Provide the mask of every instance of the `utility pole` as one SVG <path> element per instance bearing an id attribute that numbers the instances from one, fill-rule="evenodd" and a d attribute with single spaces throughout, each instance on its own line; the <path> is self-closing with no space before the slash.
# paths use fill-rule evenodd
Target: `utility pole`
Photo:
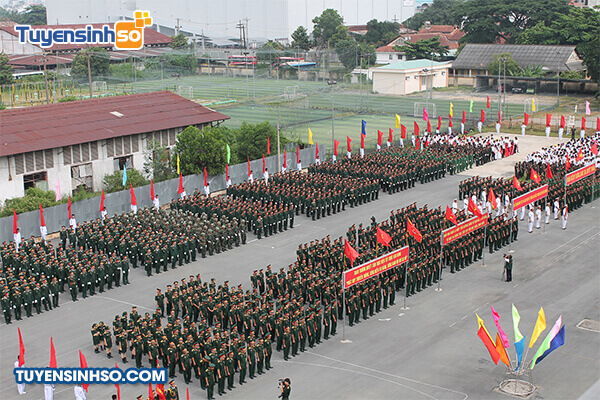
<path id="1" fill-rule="evenodd" d="M 245 48 L 248 49 L 249 42 L 248 25 L 249 18 L 246 17 L 245 20 L 245 38 L 246 44 Z"/>
<path id="2" fill-rule="evenodd" d="M 90 98 L 91 100 L 93 96 L 92 85 L 91 75 L 90 58 L 90 49 L 88 45 L 86 50 L 87 58 L 87 64 L 88 74 L 89 92 Z"/>
<path id="3" fill-rule="evenodd" d="M 175 27 L 175 33 L 177 36 L 180 32 L 180 29 L 181 27 L 179 23 L 180 19 L 178 18 L 176 19 L 177 23 Z"/>
<path id="4" fill-rule="evenodd" d="M 239 44 L 241 48 L 245 47 L 245 41 L 243 33 L 244 31 L 244 26 L 241 22 L 241 20 L 240 19 L 237 25 L 236 24 L 236 29 L 239 29 L 240 33 L 240 37 Z"/>
<path id="5" fill-rule="evenodd" d="M 49 96 L 48 81 L 47 77 L 46 60 L 46 51 L 43 51 L 44 69 L 45 88 L 46 96 L 46 104 L 49 104 Z"/>

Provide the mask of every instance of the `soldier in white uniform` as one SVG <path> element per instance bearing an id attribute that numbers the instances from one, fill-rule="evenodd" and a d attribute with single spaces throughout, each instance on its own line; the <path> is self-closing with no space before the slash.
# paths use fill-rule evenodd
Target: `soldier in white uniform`
<path id="1" fill-rule="evenodd" d="M 54 392 L 55 386 L 52 384 L 45 384 L 44 387 L 44 399 L 47 400 L 53 400 L 54 398 Z"/>
<path id="2" fill-rule="evenodd" d="M 264 177 L 266 186 L 267 184 L 268 186 L 269 176 L 268 168 L 265 168 Z"/>
<path id="3" fill-rule="evenodd" d="M 70 227 L 73 231 L 75 234 L 76 230 L 77 222 L 74 214 L 72 214 L 70 220 L 69 218 L 69 223 Z"/>
<path id="4" fill-rule="evenodd" d="M 486 188 L 483 188 L 481 194 L 481 199 L 483 203 L 486 203 L 487 197 Z"/>
<path id="5" fill-rule="evenodd" d="M 565 230 L 566 230 L 568 218 L 568 209 L 567 205 L 565 205 L 562 212 L 562 229 Z"/>
<path id="6" fill-rule="evenodd" d="M 531 233 L 533 232 L 533 229 L 535 218 L 534 214 L 533 209 L 530 208 L 528 215 L 528 232 Z"/>
<path id="7" fill-rule="evenodd" d="M 74 391 L 75 399 L 78 400 L 87 400 L 86 393 L 81 384 L 79 384 L 74 387 Z"/>
<path id="8" fill-rule="evenodd" d="M 160 209 L 160 202 L 158 194 L 157 196 L 156 194 L 153 200 L 152 199 L 154 206 L 157 210 Z"/>
<path id="9" fill-rule="evenodd" d="M 17 232 L 13 234 L 13 237 L 15 245 L 15 249 L 18 254 L 19 250 L 20 244 L 22 240 L 21 235 L 19 228 L 17 228 L 16 231 Z"/>
<path id="10" fill-rule="evenodd" d="M 18 383 L 17 386 L 17 388 L 19 395 L 23 395 L 27 393 L 25 390 L 25 383 Z M 17 355 L 17 360 L 15 361 L 14 366 L 15 368 L 19 368 L 19 358 Z M 26 367 L 23 364 L 22 368 Z"/>
<path id="11" fill-rule="evenodd" d="M 551 212 L 550 206 L 548 202 L 546 202 L 545 209 L 545 224 L 549 224 L 549 223 Z"/>
<path id="12" fill-rule="evenodd" d="M 536 229 L 540 229 L 541 220 L 542 216 L 541 206 L 538 206 L 536 209 L 535 213 L 536 223 Z"/>
<path id="13" fill-rule="evenodd" d="M 458 210 L 457 199 L 454 199 L 452 206 L 452 211 L 456 216 L 456 214 Z"/>
<path id="14" fill-rule="evenodd" d="M 554 219 L 557 220 L 559 219 L 560 209 L 560 205 L 558 197 L 554 202 Z"/>

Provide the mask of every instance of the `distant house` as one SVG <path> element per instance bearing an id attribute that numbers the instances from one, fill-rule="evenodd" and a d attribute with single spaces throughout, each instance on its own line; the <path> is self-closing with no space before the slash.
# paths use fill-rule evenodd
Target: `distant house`
<path id="1" fill-rule="evenodd" d="M 393 95 L 404 95 L 425 90 L 435 87 L 448 87 L 448 82 L 449 70 L 452 64 L 448 62 L 436 62 L 421 59 L 421 60 L 400 61 L 376 68 L 370 70 L 373 81 L 373 91 L 377 93 Z"/>
<path id="2" fill-rule="evenodd" d="M 493 60 L 496 54 L 509 53 L 516 63 L 523 68 L 530 66 L 539 66 L 549 72 L 579 70 L 583 69 L 582 61 L 575 51 L 575 46 L 533 45 L 487 44 L 466 44 L 452 64 L 450 85 L 461 85 L 476 86 L 478 76 L 496 75 L 489 74 L 486 68 Z"/>

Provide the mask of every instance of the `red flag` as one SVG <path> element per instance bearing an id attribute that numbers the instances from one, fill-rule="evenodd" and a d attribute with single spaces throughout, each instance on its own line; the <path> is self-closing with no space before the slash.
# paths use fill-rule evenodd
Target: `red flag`
<path id="1" fill-rule="evenodd" d="M 406 139 L 406 126 L 402 124 L 401 125 L 401 139 Z"/>
<path id="2" fill-rule="evenodd" d="M 600 117 L 597 117 L 596 131 L 600 132 Z"/>
<path id="3" fill-rule="evenodd" d="M 531 166 L 530 179 L 531 179 L 538 184 L 541 182 L 541 179 L 537 172 Z"/>
<path id="4" fill-rule="evenodd" d="M 159 400 L 166 400 L 166 397 L 164 388 L 164 384 L 157 384 L 156 387 L 156 392 L 158 396 Z"/>
<path id="5" fill-rule="evenodd" d="M 416 140 L 416 149 L 419 150 L 420 150 L 421 145 L 420 144 L 421 142 L 419 137 L 417 135 Z"/>
<path id="6" fill-rule="evenodd" d="M 100 211 L 102 211 L 105 207 L 105 195 L 104 190 L 102 190 L 100 206 Z"/>
<path id="7" fill-rule="evenodd" d="M 53 338 L 51 336 L 50 347 L 50 362 L 49 367 L 52 368 L 57 368 L 56 354 L 53 342 Z"/>
<path id="8" fill-rule="evenodd" d="M 501 123 L 502 119 L 502 115 L 500 109 L 498 112 L 498 123 Z"/>
<path id="9" fill-rule="evenodd" d="M 468 211 L 469 211 L 473 214 L 478 217 L 482 217 L 483 215 L 471 197 L 469 200 L 468 207 Z"/>
<path id="10" fill-rule="evenodd" d="M 505 148 L 504 153 L 504 157 L 508 157 L 510 154 L 508 146 L 506 147 Z"/>
<path id="11" fill-rule="evenodd" d="M 528 113 L 525 112 L 524 115 L 524 125 L 527 126 L 529 122 L 529 117 L 530 117 Z"/>
<path id="12" fill-rule="evenodd" d="M 566 161 L 565 166 L 567 171 L 569 170 L 571 166 L 568 155 L 566 157 Z"/>
<path id="13" fill-rule="evenodd" d="M 284 168 L 287 168 L 287 152 L 288 151 L 284 150 Z"/>
<path id="14" fill-rule="evenodd" d="M 452 129 L 453 125 L 452 119 L 450 116 L 449 119 L 449 127 L 451 127 Z"/>
<path id="15" fill-rule="evenodd" d="M 551 125 L 551 121 L 552 115 L 548 113 L 546 115 L 546 127 L 550 127 Z"/>
<path id="16" fill-rule="evenodd" d="M 391 128 L 389 128 L 388 142 L 391 144 L 392 142 L 393 144 L 393 129 Z"/>
<path id="17" fill-rule="evenodd" d="M 345 256 L 349 258 L 351 262 L 352 266 L 355 260 L 358 256 L 358 252 L 352 247 L 346 239 L 344 241 L 344 248 Z"/>
<path id="18" fill-rule="evenodd" d="M 414 134 L 417 136 L 419 136 L 419 126 L 417 122 L 415 120 L 414 123 Z"/>
<path id="19" fill-rule="evenodd" d="M 487 108 L 490 108 L 491 106 L 490 102 L 490 98 L 491 97 L 487 96 Z"/>
<path id="20" fill-rule="evenodd" d="M 68 218 L 70 219 L 72 215 L 71 207 L 72 203 L 71 201 L 71 197 L 69 195 L 68 202 Z"/>
<path id="21" fill-rule="evenodd" d="M 270 155 L 270 137 L 268 137 L 267 140 L 267 155 Z"/>
<path id="22" fill-rule="evenodd" d="M 226 181 L 230 180 L 229 179 L 228 164 L 226 164 Z"/>
<path id="23" fill-rule="evenodd" d="M 130 184 L 131 201 L 131 205 L 137 205 L 137 202 L 133 187 L 131 183 Z"/>
<path id="24" fill-rule="evenodd" d="M 152 387 L 152 383 L 149 383 L 149 397 L 147 397 L 151 400 L 154 400 L 154 393 Z"/>
<path id="25" fill-rule="evenodd" d="M 348 135 L 347 138 L 347 152 L 351 152 L 351 141 L 352 141 L 349 137 Z"/>
<path id="26" fill-rule="evenodd" d="M 315 158 L 319 158 L 319 151 L 318 142 L 315 142 L 316 153 L 315 154 Z"/>
<path id="27" fill-rule="evenodd" d="M 521 191 L 523 190 L 516 176 L 513 176 L 513 187 L 519 191 Z"/>
<path id="28" fill-rule="evenodd" d="M 338 147 L 340 143 L 339 141 L 335 140 L 334 141 L 334 155 L 337 156 L 338 154 Z"/>
<path id="29" fill-rule="evenodd" d="M 430 133 L 431 133 L 432 130 L 430 121 L 428 118 L 427 123 L 427 132 Z"/>
<path id="30" fill-rule="evenodd" d="M 478 331 L 477 334 L 480 338 L 484 344 L 488 351 L 494 363 L 497 365 L 499 360 L 500 360 L 500 355 L 496 349 L 495 345 L 494 344 L 491 340 L 484 327 L 485 326 L 481 326 Z"/>
<path id="31" fill-rule="evenodd" d="M 180 172 L 179 183 L 178 190 L 178 194 L 180 194 L 184 192 L 183 182 L 182 178 L 182 174 Z"/>
<path id="32" fill-rule="evenodd" d="M 438 131 L 441 130 L 442 122 L 442 117 L 440 114 L 438 117 L 438 122 L 437 129 Z"/>
<path id="33" fill-rule="evenodd" d="M 208 186 L 207 177 L 207 170 L 205 166 L 204 168 L 204 187 Z"/>
<path id="34" fill-rule="evenodd" d="M 262 158 L 262 170 L 263 174 L 265 173 L 266 165 L 265 157 L 263 153 Z"/>
<path id="35" fill-rule="evenodd" d="M 117 400 L 121 400 L 120 391 L 120 386 L 119 384 L 115 384 L 115 385 L 117 392 Z M 115 368 L 119 368 L 116 362 L 115 364 Z M 167 399 L 162 399 L 165 400 Z"/>
<path id="36" fill-rule="evenodd" d="M 378 145 L 381 146 L 382 142 L 383 134 L 384 133 L 379 130 L 378 131 Z"/>
<path id="37" fill-rule="evenodd" d="M 490 203 L 491 205 L 494 210 L 498 208 L 497 200 L 492 188 L 490 188 L 489 197 Z"/>
<path id="38" fill-rule="evenodd" d="M 446 211 L 445 218 L 451 222 L 456 225 L 458 225 L 458 223 L 454 214 L 449 206 L 447 206 Z"/>
<path id="39" fill-rule="evenodd" d="M 80 367 L 83 369 L 88 367 L 86 360 L 81 350 L 79 350 L 80 362 Z M 87 392 L 88 390 L 89 384 L 82 384 L 83 389 Z"/>
<path id="40" fill-rule="evenodd" d="M 560 126 L 560 127 L 564 129 L 566 124 L 566 121 L 564 115 L 561 115 Z"/>
<path id="41" fill-rule="evenodd" d="M 190 388 L 186 388 L 187 398 L 187 400 L 190 400 L 189 389 Z"/>
<path id="42" fill-rule="evenodd" d="M 151 179 L 150 192 L 151 200 L 154 200 L 155 196 L 154 186 L 153 183 L 153 179 Z M 102 209 L 102 206 L 101 207 Z"/>
<path id="43" fill-rule="evenodd" d="M 407 220 L 407 230 L 409 234 L 415 238 L 419 244 L 422 240 L 422 235 L 418 229 L 412 223 L 408 217 Z"/>
<path id="44" fill-rule="evenodd" d="M 251 173 L 251 167 L 249 157 L 247 159 L 247 169 L 248 177 L 250 177 Z"/>
<path id="45" fill-rule="evenodd" d="M 297 146 L 296 156 L 297 162 L 297 164 L 300 163 L 299 148 L 299 146 Z"/>
<path id="46" fill-rule="evenodd" d="M 485 113 L 483 109 L 481 109 L 481 113 L 480 120 L 482 124 L 485 123 Z"/>
<path id="47" fill-rule="evenodd" d="M 17 232 L 18 226 L 17 222 L 18 218 L 17 216 L 16 209 L 13 209 L 13 233 L 16 234 Z"/>
<path id="48" fill-rule="evenodd" d="M 576 161 L 578 162 L 583 160 L 583 149 L 580 149 L 576 157 Z"/>
<path id="49" fill-rule="evenodd" d="M 465 124 L 466 120 L 466 111 L 463 111 L 462 119 L 462 123 Z"/>
<path id="50" fill-rule="evenodd" d="M 364 140 L 366 135 L 362 135 L 361 133 L 361 149 L 363 149 L 363 151 L 365 147 L 365 143 Z"/>
<path id="51" fill-rule="evenodd" d="M 41 202 L 39 203 L 40 215 L 40 226 L 46 226 L 44 218 L 43 208 L 42 207 Z"/>
<path id="52" fill-rule="evenodd" d="M 377 226 L 376 230 L 377 238 L 377 242 L 385 246 L 389 246 L 391 241 L 392 240 L 390 235 L 381 229 Z"/>
<path id="53" fill-rule="evenodd" d="M 592 153 L 596 156 L 598 156 L 598 146 L 596 142 L 594 142 L 590 149 Z"/>
<path id="54" fill-rule="evenodd" d="M 21 333 L 20 328 L 18 328 L 19 342 L 19 367 L 21 367 L 24 365 L 25 361 L 24 359 L 25 351 L 24 345 Z"/>
<path id="55" fill-rule="evenodd" d="M 547 163 L 547 167 L 546 174 L 547 179 L 553 179 L 553 174 L 549 163 Z"/>
<path id="56" fill-rule="evenodd" d="M 586 118 L 584 117 L 582 117 L 581 130 L 585 130 L 586 128 Z"/>

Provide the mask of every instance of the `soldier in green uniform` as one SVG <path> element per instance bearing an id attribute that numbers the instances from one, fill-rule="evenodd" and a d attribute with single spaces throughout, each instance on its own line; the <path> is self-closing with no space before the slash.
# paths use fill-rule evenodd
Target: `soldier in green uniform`
<path id="1" fill-rule="evenodd" d="M 216 364 L 210 363 L 205 373 L 205 381 L 207 394 L 207 398 L 208 400 L 212 400 L 214 399 L 213 395 L 214 393 L 215 377 L 214 369 Z"/>
<path id="2" fill-rule="evenodd" d="M 239 372 L 239 384 L 241 385 L 245 383 L 245 379 L 246 375 L 248 358 L 247 357 L 246 349 L 243 345 L 240 348 L 238 352 L 237 359 L 237 368 Z"/>
<path id="3" fill-rule="evenodd" d="M 235 367 L 234 352 L 230 351 L 228 354 L 227 358 L 225 360 L 225 374 L 227 378 L 227 390 L 231 390 L 236 387 L 234 385 L 235 371 Z"/>
<path id="4" fill-rule="evenodd" d="M 179 400 L 179 395 L 177 386 L 175 384 L 174 379 L 169 382 L 170 387 L 169 388 L 166 392 L 166 399 L 169 400 Z"/>
<path id="5" fill-rule="evenodd" d="M 180 359 L 181 364 L 183 368 L 183 375 L 185 383 L 188 384 L 191 382 L 192 362 L 190 355 L 188 352 L 187 348 L 183 348 L 182 353 Z"/>

